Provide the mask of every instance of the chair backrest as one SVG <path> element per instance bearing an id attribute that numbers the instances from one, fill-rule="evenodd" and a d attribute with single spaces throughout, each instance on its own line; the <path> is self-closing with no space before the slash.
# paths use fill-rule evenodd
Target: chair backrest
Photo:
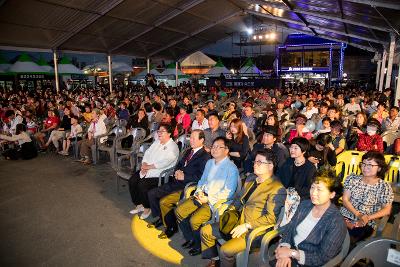
<path id="1" fill-rule="evenodd" d="M 228 121 L 224 120 L 222 121 L 220 121 L 219 127 L 223 130 L 227 130 L 229 126 L 229 125 Z"/>
<path id="2" fill-rule="evenodd" d="M 342 178 L 345 179 L 349 175 L 352 173 L 359 174 L 361 173 L 361 169 L 359 167 L 360 161 L 361 163 L 362 156 L 364 152 L 348 150 L 343 152 L 337 156 L 336 173 L 337 176 Z"/>
<path id="3" fill-rule="evenodd" d="M 386 131 L 381 134 L 383 141 L 384 142 L 385 142 L 387 146 L 391 146 L 394 142 L 396 138 L 400 137 L 400 131 L 398 130 L 394 130 L 396 131 Z"/>
<path id="4" fill-rule="evenodd" d="M 349 251 L 350 247 L 350 236 L 347 230 L 346 232 L 346 236 L 342 246 L 342 248 L 338 255 L 336 256 L 323 266 L 324 267 L 330 267 L 339 266 L 341 262 L 345 259 Z"/>
<path id="5" fill-rule="evenodd" d="M 131 130 L 131 134 L 133 138 L 132 147 L 133 148 L 137 148 L 138 150 L 142 142 L 146 137 L 146 130 L 142 128 L 134 128 Z"/>
<path id="6" fill-rule="evenodd" d="M 113 134 L 118 137 L 126 134 L 126 128 L 123 126 L 116 126 L 109 131 L 108 135 Z"/>
<path id="7" fill-rule="evenodd" d="M 176 143 L 177 143 L 180 150 L 181 151 L 186 150 L 189 146 L 190 148 L 190 135 L 188 134 L 184 134 L 180 136 L 179 136 L 176 141 Z"/>
<path id="8" fill-rule="evenodd" d="M 360 259 L 366 259 L 372 262 L 374 266 L 385 267 L 398 266 L 398 264 L 388 262 L 388 258 L 389 250 L 391 254 L 392 253 L 396 253 L 396 245 L 399 251 L 400 241 L 389 239 L 381 238 L 375 238 L 368 241 L 360 242 L 350 253 L 342 264 L 341 267 L 350 267 L 357 263 Z"/>
<path id="9" fill-rule="evenodd" d="M 400 156 L 392 155 L 385 155 L 385 158 L 386 162 L 389 166 L 389 168 L 387 172 L 384 180 L 390 183 L 396 183 L 400 182 Z"/>
<path id="10" fill-rule="evenodd" d="M 393 223 L 392 229 L 391 238 L 395 240 L 399 240 L 400 238 L 400 211 L 395 217 L 395 219 Z"/>
<path id="11" fill-rule="evenodd" d="M 158 130 L 159 126 L 159 123 L 155 122 L 153 122 L 151 123 L 149 129 L 150 127 L 150 133 L 153 133 Z"/>

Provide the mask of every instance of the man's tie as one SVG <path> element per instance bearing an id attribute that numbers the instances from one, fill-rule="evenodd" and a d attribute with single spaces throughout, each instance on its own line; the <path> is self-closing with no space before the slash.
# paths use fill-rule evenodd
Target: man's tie
<path id="1" fill-rule="evenodd" d="M 191 159 L 194 153 L 194 151 L 192 148 L 191 151 L 187 157 L 186 158 L 185 163 L 185 167 L 187 164 Z"/>

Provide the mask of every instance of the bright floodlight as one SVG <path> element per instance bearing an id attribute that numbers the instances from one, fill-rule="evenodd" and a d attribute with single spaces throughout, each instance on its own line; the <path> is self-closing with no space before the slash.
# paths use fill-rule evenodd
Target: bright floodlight
<path id="1" fill-rule="evenodd" d="M 257 38 L 257 36 L 253 36 L 253 40 L 256 40 Z"/>
<path id="2" fill-rule="evenodd" d="M 259 35 L 258 38 L 261 39 L 264 37 L 261 35 Z"/>
<path id="3" fill-rule="evenodd" d="M 246 30 L 249 35 L 253 34 L 253 29 L 251 28 L 247 28 Z"/>
<path id="4" fill-rule="evenodd" d="M 269 34 L 265 34 L 265 38 L 268 39 L 270 38 L 270 35 Z"/>
<path id="5" fill-rule="evenodd" d="M 233 69 L 229 70 L 232 72 L 233 75 L 235 72 L 235 70 Z"/>
<path id="6" fill-rule="evenodd" d="M 275 39 L 276 37 L 276 33 L 275 34 L 274 32 L 270 33 L 270 37 L 269 35 L 270 39 Z"/>

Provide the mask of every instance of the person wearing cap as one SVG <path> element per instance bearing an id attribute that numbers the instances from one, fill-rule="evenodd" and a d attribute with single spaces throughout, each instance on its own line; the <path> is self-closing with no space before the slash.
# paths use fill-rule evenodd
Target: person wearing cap
<path id="1" fill-rule="evenodd" d="M 384 153 L 383 140 L 379 133 L 381 126 L 378 120 L 372 118 L 368 120 L 367 125 L 366 132 L 359 135 L 358 141 L 356 147 L 357 151 L 374 151 Z"/>
<path id="2" fill-rule="evenodd" d="M 187 114 L 187 109 L 188 107 L 184 105 L 180 105 L 179 108 L 180 108 L 179 112 L 176 116 L 177 125 L 179 126 L 180 125 L 185 132 L 186 133 L 190 130 L 191 124 L 191 119 L 189 114 Z"/>
<path id="3" fill-rule="evenodd" d="M 346 141 L 343 135 L 342 130 L 343 127 L 341 122 L 337 120 L 335 120 L 331 122 L 330 127 L 331 129 L 332 145 L 331 149 L 333 149 L 337 155 L 344 151 L 346 148 Z"/>
<path id="4" fill-rule="evenodd" d="M 312 132 L 309 131 L 305 126 L 307 121 L 307 117 L 306 116 L 302 114 L 298 114 L 296 117 L 295 122 L 296 128 L 290 130 L 290 133 L 288 141 L 289 143 L 296 137 L 303 137 L 309 140 L 312 138 Z"/>
<path id="5" fill-rule="evenodd" d="M 276 128 L 272 126 L 268 125 L 264 127 L 261 143 L 256 143 L 246 159 L 244 163 L 244 169 L 245 173 L 253 173 L 253 162 L 258 152 L 259 151 L 265 149 L 271 149 L 274 153 L 276 157 L 276 165 L 277 169 L 280 168 L 289 156 L 288 150 L 281 142 L 277 142 L 278 132 Z"/>
<path id="6" fill-rule="evenodd" d="M 207 110 L 208 108 L 207 116 L 205 117 L 209 117 L 209 115 L 216 112 L 218 113 L 218 112 L 215 108 L 215 104 L 213 99 L 210 99 L 206 101 L 205 103 L 207 106 Z"/>
<path id="7" fill-rule="evenodd" d="M 223 115 L 222 120 L 227 120 L 230 114 L 232 114 L 236 109 L 236 103 L 234 102 L 230 102 L 228 105 L 228 107 L 226 111 L 225 111 Z"/>

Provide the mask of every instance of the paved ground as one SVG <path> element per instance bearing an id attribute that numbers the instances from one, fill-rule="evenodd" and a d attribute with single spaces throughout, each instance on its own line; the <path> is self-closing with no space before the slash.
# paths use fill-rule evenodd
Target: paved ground
<path id="1" fill-rule="evenodd" d="M 139 244 L 132 235 L 131 226 L 131 217 L 128 212 L 131 207 L 129 199 L 129 195 L 126 191 L 118 195 L 115 188 L 115 173 L 107 163 L 96 166 L 87 167 L 75 162 L 71 159 L 52 154 L 47 154 L 30 161 L 10 161 L 0 160 L 0 266 L 172 266 L 173 264 L 166 262 L 155 256 Z M 183 256 L 180 265 L 203 266 L 206 262 L 199 257 L 191 257 L 180 251 Z M 177 235 L 170 242 L 171 246 L 177 249 L 182 241 L 181 236 Z"/>

